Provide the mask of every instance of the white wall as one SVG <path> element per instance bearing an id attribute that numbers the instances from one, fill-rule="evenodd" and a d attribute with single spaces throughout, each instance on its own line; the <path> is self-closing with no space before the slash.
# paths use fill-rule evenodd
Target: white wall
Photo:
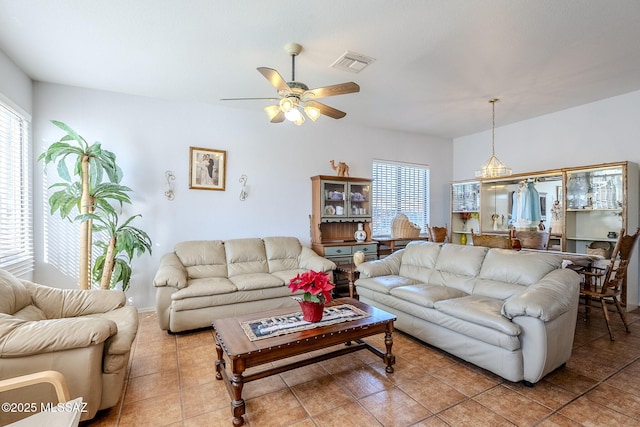
<path id="1" fill-rule="evenodd" d="M 0 51 L 0 93 L 3 97 L 5 102 L 8 101 L 13 107 L 17 107 L 27 114 L 32 115 L 32 84 L 31 80 L 10 58 Z"/>
<path id="2" fill-rule="evenodd" d="M 640 163 L 640 91 L 627 94 L 584 105 L 509 125 L 495 128 L 495 148 L 497 157 L 513 169 L 514 174 L 566 167 L 579 166 L 619 161 L 629 161 Z M 453 180 L 461 180 L 474 178 L 474 173 L 491 155 L 491 129 L 483 132 L 455 139 L 453 149 L 454 163 Z M 508 108 L 508 102 L 504 101 L 503 108 Z"/>
<path id="3" fill-rule="evenodd" d="M 155 295 L 152 280 L 162 254 L 171 251 L 176 242 L 194 239 L 224 239 L 280 235 L 296 236 L 305 244 L 310 244 L 309 216 L 311 209 L 311 175 L 335 175 L 328 161 L 332 159 L 349 163 L 351 176 L 369 177 L 372 158 L 429 164 L 431 168 L 432 224 L 444 224 L 448 219 L 452 156 L 450 140 L 413 134 L 370 129 L 350 125 L 348 118 L 336 121 L 326 118 L 297 127 L 289 123 L 271 124 L 261 110 L 223 108 L 211 105 L 160 100 L 37 82 L 34 86 L 34 159 L 49 145 L 61 137 L 63 133 L 49 122 L 53 119 L 67 123 L 90 142 L 101 141 L 104 148 L 114 151 L 125 174 L 123 182 L 134 190 L 133 203 L 128 214 L 142 213 L 143 217 L 134 224 L 149 233 L 154 243 L 154 255 L 135 259 L 133 264 L 134 274 L 128 295 L 137 307 L 153 307 Z M 188 190 L 189 146 L 227 150 L 228 162 L 226 191 Z M 42 164 L 36 167 L 34 207 L 37 250 L 36 281 L 55 286 L 73 288 L 76 282 L 43 262 L 43 205 Z M 167 169 L 175 173 L 175 200 L 169 202 L 164 196 L 164 173 Z M 248 176 L 249 196 L 245 203 L 239 200 L 240 187 L 239 178 L 243 173 Z"/>

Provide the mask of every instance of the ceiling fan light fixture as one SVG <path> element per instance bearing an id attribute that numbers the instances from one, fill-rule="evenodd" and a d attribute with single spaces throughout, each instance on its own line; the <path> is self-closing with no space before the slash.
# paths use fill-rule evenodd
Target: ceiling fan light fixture
<path id="1" fill-rule="evenodd" d="M 321 114 L 319 109 L 315 107 L 311 106 L 305 105 L 304 110 L 307 116 L 307 117 L 313 121 L 315 121 L 319 118 Z"/>
<path id="2" fill-rule="evenodd" d="M 279 102 L 279 106 L 281 110 L 285 113 L 287 113 L 297 107 L 297 99 L 293 97 L 284 97 L 286 98 L 282 98 Z"/>
<path id="3" fill-rule="evenodd" d="M 299 117 L 295 120 L 294 119 L 293 123 L 298 126 L 302 125 L 305 121 L 305 119 L 304 115 L 300 113 L 299 110 L 295 110 L 299 112 Z"/>
<path id="4" fill-rule="evenodd" d="M 270 121 L 280 113 L 280 107 L 276 105 L 272 105 L 265 108 L 264 110 Z"/>
<path id="5" fill-rule="evenodd" d="M 290 121 L 295 122 L 299 121 L 302 116 L 302 118 L 304 123 L 304 118 L 302 114 L 299 109 L 295 108 L 294 108 L 287 111 L 285 113 L 285 118 Z"/>
<path id="6" fill-rule="evenodd" d="M 303 49 L 301 45 L 296 43 L 290 43 L 285 46 L 285 50 L 291 57 L 291 80 L 287 81 L 274 69 L 266 67 L 258 67 L 257 71 L 277 90 L 278 96 L 276 105 L 267 106 L 264 110 L 271 123 L 282 123 L 285 119 L 301 126 L 307 119 L 315 121 L 322 115 L 335 119 L 340 119 L 346 116 L 345 112 L 328 106 L 315 100 L 323 98 L 360 92 L 360 86 L 354 82 L 349 82 L 310 89 L 306 84 L 296 80 L 295 73 L 295 58 Z M 223 98 L 222 101 L 233 100 L 265 100 L 274 101 L 273 97 L 267 98 Z"/>
<path id="7" fill-rule="evenodd" d="M 486 163 L 481 168 L 475 172 L 475 177 L 488 178 L 497 178 L 512 175 L 512 169 L 507 167 L 506 165 L 495 156 L 495 103 L 500 101 L 497 97 L 489 100 L 492 105 L 492 155 Z"/>

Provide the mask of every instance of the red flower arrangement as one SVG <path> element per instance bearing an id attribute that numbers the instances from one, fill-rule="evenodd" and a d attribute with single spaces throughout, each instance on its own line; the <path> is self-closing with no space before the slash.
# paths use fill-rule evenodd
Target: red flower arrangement
<path id="1" fill-rule="evenodd" d="M 294 292 L 301 290 L 305 291 L 303 298 L 303 300 L 318 303 L 331 302 L 331 291 L 335 285 L 330 282 L 329 275 L 330 274 L 311 270 L 298 275 L 290 280 L 288 287 Z"/>

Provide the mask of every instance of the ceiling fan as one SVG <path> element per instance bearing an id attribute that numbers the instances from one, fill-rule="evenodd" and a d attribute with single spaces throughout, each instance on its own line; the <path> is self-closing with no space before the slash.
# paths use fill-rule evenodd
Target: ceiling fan
<path id="1" fill-rule="evenodd" d="M 278 104 L 269 106 L 264 109 L 272 123 L 280 123 L 286 119 L 298 125 L 302 125 L 305 121 L 305 115 L 314 121 L 323 115 L 336 119 L 344 118 L 346 113 L 317 101 L 317 99 L 333 96 L 359 92 L 360 88 L 358 84 L 351 82 L 311 89 L 305 84 L 295 80 L 295 58 L 302 50 L 302 45 L 295 43 L 289 43 L 284 47 L 292 58 L 292 78 L 290 82 L 286 82 L 282 76 L 274 69 L 263 67 L 256 68 L 278 91 L 279 98 L 227 98 L 221 100 L 252 100 L 259 99 L 278 100 Z"/>

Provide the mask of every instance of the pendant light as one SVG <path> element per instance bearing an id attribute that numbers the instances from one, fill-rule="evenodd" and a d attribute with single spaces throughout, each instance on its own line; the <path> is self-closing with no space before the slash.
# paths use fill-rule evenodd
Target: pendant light
<path id="1" fill-rule="evenodd" d="M 508 176 L 512 175 L 512 169 L 509 168 L 495 156 L 495 115 L 495 103 L 500 101 L 496 98 L 488 100 L 492 105 L 492 155 L 488 161 L 481 167 L 481 169 L 475 172 L 475 177 L 488 178 L 494 178 Z"/>

